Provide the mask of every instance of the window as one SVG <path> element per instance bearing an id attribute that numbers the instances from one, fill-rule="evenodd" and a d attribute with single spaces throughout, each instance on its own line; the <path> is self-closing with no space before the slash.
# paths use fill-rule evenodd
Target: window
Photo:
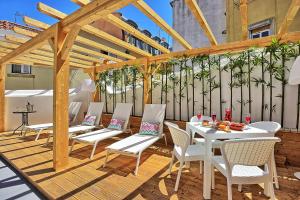
<path id="1" fill-rule="evenodd" d="M 12 67 L 12 73 L 28 74 L 31 74 L 31 66 L 29 65 L 23 65 L 17 64 L 13 64 Z"/>
<path id="2" fill-rule="evenodd" d="M 268 36 L 272 34 L 273 25 L 273 21 L 272 19 L 268 19 L 251 25 L 249 27 L 249 38 L 253 39 L 258 38 L 264 37 Z"/>

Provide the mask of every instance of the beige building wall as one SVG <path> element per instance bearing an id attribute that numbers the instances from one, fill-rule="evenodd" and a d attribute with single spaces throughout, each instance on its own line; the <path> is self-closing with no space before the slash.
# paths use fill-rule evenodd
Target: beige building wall
<path id="1" fill-rule="evenodd" d="M 274 20 L 272 25 L 273 27 L 271 34 L 276 34 L 287 12 L 292 0 L 248 0 L 248 25 L 254 24 L 261 21 L 268 19 L 272 19 Z M 227 0 L 227 10 L 226 14 L 227 22 L 227 38 L 228 42 L 241 40 L 241 32 L 242 34 L 239 6 L 239 0 Z M 290 32 L 295 31 L 300 31 L 300 13 L 299 11 L 289 29 Z"/>
<path id="2" fill-rule="evenodd" d="M 32 67 L 31 70 L 32 68 L 31 74 L 13 74 L 11 69 L 11 65 L 8 65 L 6 71 L 7 69 L 6 82 L 6 90 L 22 90 L 43 89 L 53 89 L 53 72 L 51 68 L 39 67 Z M 69 87 L 72 88 L 78 87 L 81 83 L 83 79 L 87 79 L 90 77 L 80 69 L 71 69 L 70 74 L 70 83 Z"/>

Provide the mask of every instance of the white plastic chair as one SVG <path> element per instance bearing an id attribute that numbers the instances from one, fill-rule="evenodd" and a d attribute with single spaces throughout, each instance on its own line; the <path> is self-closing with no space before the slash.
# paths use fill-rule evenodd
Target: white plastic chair
<path id="1" fill-rule="evenodd" d="M 274 137 L 276 132 L 277 132 L 281 129 L 281 125 L 279 123 L 271 121 L 260 121 L 262 122 L 257 122 L 249 124 L 249 126 L 261 129 L 266 130 L 271 133 L 273 133 L 273 137 Z M 276 166 L 275 158 L 273 152 L 272 159 L 273 176 L 276 189 L 279 189 L 279 185 L 277 173 Z M 241 186 L 239 186 L 239 190 L 241 191 Z"/>
<path id="2" fill-rule="evenodd" d="M 166 104 L 146 104 L 144 110 L 142 121 L 145 122 L 156 122 L 160 124 L 159 127 L 159 134 L 157 135 L 141 135 L 138 133 L 123 139 L 110 145 L 106 147 L 107 151 L 106 158 L 103 167 L 105 167 L 108 159 L 108 156 L 112 153 L 116 153 L 124 155 L 136 157 L 137 161 L 135 171 L 135 175 L 137 175 L 140 161 L 140 158 L 143 151 L 148 148 L 161 138 L 164 137 L 166 142 L 165 134 L 163 132 L 163 123 L 165 115 Z"/>
<path id="3" fill-rule="evenodd" d="M 117 103 L 112 118 L 115 119 L 120 119 L 125 121 L 124 125 L 122 130 L 117 130 L 106 128 L 90 132 L 85 133 L 77 136 L 72 137 L 72 144 L 70 149 L 70 153 L 71 153 L 75 143 L 82 143 L 90 145 L 93 145 L 93 149 L 90 156 L 90 159 L 92 159 L 94 155 L 97 145 L 99 142 L 109 138 L 111 138 L 121 134 L 127 131 L 131 112 L 132 108 L 132 103 Z"/>
<path id="4" fill-rule="evenodd" d="M 200 144 L 196 144 L 192 145 L 190 143 L 190 134 L 185 131 L 179 128 L 178 125 L 169 122 L 165 122 L 165 123 L 168 127 L 169 128 L 172 139 L 173 139 L 174 147 L 172 154 L 172 158 L 170 163 L 169 172 L 170 175 L 175 156 L 179 160 L 180 164 L 180 165 L 176 181 L 175 188 L 174 190 L 177 191 L 178 189 L 179 183 L 184 162 L 195 161 L 200 161 L 204 160 L 205 152 L 204 146 Z"/>
<path id="5" fill-rule="evenodd" d="M 275 143 L 280 141 L 280 139 L 275 137 L 268 137 L 264 138 L 262 137 L 260 138 L 240 139 L 224 141 L 221 147 L 222 156 L 214 156 L 212 159 L 212 165 L 216 168 L 227 178 L 228 200 L 232 200 L 232 184 L 257 184 L 264 183 L 265 195 L 269 196 L 273 199 L 275 199 L 273 184 L 272 167 L 272 156 L 274 149 Z M 258 166 L 265 166 L 264 170 Z"/>

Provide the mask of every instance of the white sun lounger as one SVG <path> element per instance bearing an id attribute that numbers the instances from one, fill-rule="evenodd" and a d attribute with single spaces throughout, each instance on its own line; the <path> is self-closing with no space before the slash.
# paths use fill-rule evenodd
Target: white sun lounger
<path id="1" fill-rule="evenodd" d="M 123 130 L 117 130 L 105 128 L 99 130 L 86 133 L 73 137 L 72 138 L 73 142 L 70 151 L 71 154 L 74 144 L 77 143 L 83 143 L 91 145 L 93 145 L 93 149 L 89 159 L 93 158 L 97 145 L 100 141 L 117 136 L 118 135 L 125 132 L 128 128 L 128 124 L 132 107 L 132 103 L 117 103 L 116 107 L 113 114 L 112 118 L 117 119 L 125 120 Z"/>
<path id="2" fill-rule="evenodd" d="M 91 130 L 98 127 L 102 116 L 103 106 L 104 108 L 104 103 L 102 102 L 90 102 L 90 104 L 88 110 L 87 115 L 96 116 L 95 124 L 90 126 L 88 125 L 83 125 L 71 126 L 68 131 L 69 133 L 69 138 L 73 136 L 75 134 L 82 132 L 90 131 Z M 49 133 L 48 138 L 46 144 L 48 144 L 50 139 L 53 135 L 53 131 L 51 130 Z"/>
<path id="3" fill-rule="evenodd" d="M 137 158 L 136 168 L 135 171 L 135 175 L 137 175 L 140 161 L 140 158 L 143 151 L 148 148 L 153 144 L 160 139 L 165 136 L 163 133 L 163 121 L 164 121 L 166 105 L 164 104 L 146 104 L 145 107 L 143 116 L 142 121 L 147 122 L 156 122 L 160 123 L 160 126 L 159 135 L 155 136 L 149 135 L 139 135 L 138 133 L 126 138 L 121 140 L 106 147 L 107 151 L 105 162 L 103 167 L 105 167 L 107 162 L 108 157 L 110 153 L 116 153 L 124 155 L 132 156 Z"/>
<path id="4" fill-rule="evenodd" d="M 37 141 L 40 135 L 44 130 L 49 129 L 53 127 L 53 123 L 44 123 L 42 124 L 37 124 L 33 125 L 25 126 L 25 130 L 23 136 L 24 137 L 25 137 L 28 130 L 32 130 L 36 132 L 37 132 L 37 134 L 35 140 L 36 141 Z M 73 115 L 74 117 L 71 122 L 72 123 L 74 123 L 76 120 L 80 109 L 82 104 L 82 102 L 71 102 L 69 106 L 69 113 Z"/>

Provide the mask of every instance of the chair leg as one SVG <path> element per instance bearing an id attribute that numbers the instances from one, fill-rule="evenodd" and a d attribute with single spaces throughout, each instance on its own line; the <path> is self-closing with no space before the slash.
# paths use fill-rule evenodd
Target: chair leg
<path id="1" fill-rule="evenodd" d="M 172 167 L 173 165 L 175 155 L 173 150 L 172 155 L 172 156 L 169 168 L 169 174 L 171 174 Z"/>
<path id="2" fill-rule="evenodd" d="M 28 130 L 26 127 L 22 136 L 23 137 L 25 137 Z"/>
<path id="3" fill-rule="evenodd" d="M 238 187 L 238 191 L 241 192 L 242 192 L 242 184 L 239 184 Z"/>
<path id="4" fill-rule="evenodd" d="M 90 156 L 90 159 L 93 159 L 94 154 L 97 146 L 98 142 L 96 142 L 93 147 L 93 149 Z"/>
<path id="5" fill-rule="evenodd" d="M 74 140 L 73 139 L 69 152 L 70 155 L 73 150 L 73 146 L 74 147 L 76 141 Z"/>
<path id="6" fill-rule="evenodd" d="M 272 165 L 273 177 L 275 184 L 276 189 L 279 189 L 279 185 L 277 173 L 276 165 L 274 155 L 273 153 L 272 160 Z"/>
<path id="7" fill-rule="evenodd" d="M 232 188 L 231 179 L 230 181 L 228 177 L 227 180 L 227 188 L 228 196 L 228 200 L 232 200 Z"/>
<path id="8" fill-rule="evenodd" d="M 174 191 L 175 189 L 175 192 L 179 190 L 178 189 L 180 179 L 183 166 L 184 161 L 180 161 L 180 165 L 177 177 L 175 187 Z"/>
<path id="9" fill-rule="evenodd" d="M 275 200 L 275 196 L 273 182 L 273 176 L 269 184 L 269 190 L 270 198 L 271 200 Z"/>
<path id="10" fill-rule="evenodd" d="M 49 143 L 51 136 L 52 135 L 48 133 L 48 137 L 45 145 L 47 146 Z"/>
<path id="11" fill-rule="evenodd" d="M 35 139 L 36 142 L 38 140 L 40 135 L 43 130 L 42 128 L 41 130 L 39 130 Z M 25 136 L 25 135 L 24 134 L 24 136 Z"/>
<path id="12" fill-rule="evenodd" d="M 135 172 L 135 176 L 137 176 L 139 167 L 140 159 L 141 155 L 141 151 L 138 155 L 137 160 Z"/>
<path id="13" fill-rule="evenodd" d="M 109 154 L 110 154 L 109 150 L 107 150 L 107 152 L 105 160 L 103 167 L 106 167 L 107 162 Z"/>
<path id="14" fill-rule="evenodd" d="M 164 134 L 165 145 L 167 146 L 168 145 L 167 142 L 166 134 Z"/>
<path id="15" fill-rule="evenodd" d="M 213 165 L 212 167 L 212 173 L 211 171 L 212 177 L 211 175 L 212 179 L 212 189 L 215 189 L 215 173 Z"/>
<path id="16" fill-rule="evenodd" d="M 200 174 L 202 174 L 203 170 L 203 163 L 200 159 Z"/>

